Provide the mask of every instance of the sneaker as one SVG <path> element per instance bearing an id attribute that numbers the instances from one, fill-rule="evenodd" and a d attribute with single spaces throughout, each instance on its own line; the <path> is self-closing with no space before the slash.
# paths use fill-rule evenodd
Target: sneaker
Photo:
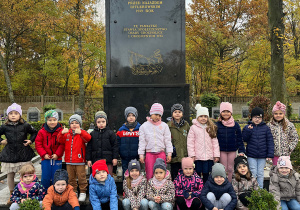
<path id="1" fill-rule="evenodd" d="M 78 200 L 80 202 L 84 202 L 86 199 L 86 193 L 80 193 Z"/>

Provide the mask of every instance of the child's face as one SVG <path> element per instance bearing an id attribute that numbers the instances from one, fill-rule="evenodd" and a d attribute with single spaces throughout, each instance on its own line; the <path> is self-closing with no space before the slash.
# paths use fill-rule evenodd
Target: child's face
<path id="1" fill-rule="evenodd" d="M 244 175 L 246 175 L 248 171 L 248 167 L 244 164 L 239 164 L 237 169 L 239 173 L 239 174 Z"/>
<path id="2" fill-rule="evenodd" d="M 161 120 L 161 115 L 157 114 L 152 114 L 150 118 L 155 122 L 157 122 Z"/>
<path id="3" fill-rule="evenodd" d="M 222 112 L 221 113 L 222 118 L 226 121 L 230 119 L 231 115 L 232 115 L 230 111 L 226 110 L 225 110 Z"/>
<path id="4" fill-rule="evenodd" d="M 53 129 L 57 126 L 58 122 L 59 121 L 55 118 L 53 117 L 49 117 L 51 118 L 48 118 L 46 124 L 47 122 L 48 127 L 52 130 Z"/>
<path id="5" fill-rule="evenodd" d="M 127 122 L 130 123 L 134 123 L 136 120 L 136 118 L 134 114 L 130 113 L 129 113 L 127 117 Z"/>
<path id="6" fill-rule="evenodd" d="M 137 179 L 140 175 L 140 174 L 139 170 L 135 169 L 132 169 L 130 172 L 129 176 L 130 174 L 130 176 L 133 180 Z"/>
<path id="7" fill-rule="evenodd" d="M 67 186 L 67 184 L 65 180 L 61 180 L 57 181 L 54 185 L 55 190 L 59 193 L 63 193 L 65 190 Z"/>
<path id="8" fill-rule="evenodd" d="M 208 116 L 204 115 L 200 115 L 197 119 L 198 122 L 202 124 L 206 124 L 208 120 Z"/>
<path id="9" fill-rule="evenodd" d="M 252 121 L 255 125 L 259 125 L 262 121 L 262 117 L 260 116 L 254 116 L 253 118 L 252 116 Z"/>
<path id="10" fill-rule="evenodd" d="M 280 174 L 285 176 L 290 174 L 291 169 L 286 167 L 282 167 L 278 168 L 278 170 Z"/>
<path id="11" fill-rule="evenodd" d="M 26 184 L 30 184 L 34 179 L 34 174 L 26 174 L 24 175 L 23 176 L 23 182 Z"/>
<path id="12" fill-rule="evenodd" d="M 75 121 L 72 121 L 70 125 L 70 128 L 73 130 L 77 130 L 75 129 L 80 128 L 80 126 L 79 122 Z"/>
<path id="13" fill-rule="evenodd" d="M 96 173 L 94 178 L 99 182 L 101 181 L 101 182 L 105 181 L 108 175 L 106 171 L 104 170 L 100 170 L 102 171 L 99 171 Z"/>
<path id="14" fill-rule="evenodd" d="M 183 174 L 186 176 L 192 176 L 194 172 L 194 169 L 192 168 L 184 168 L 183 170 Z"/>
<path id="15" fill-rule="evenodd" d="M 225 179 L 221 176 L 217 176 L 214 178 L 214 182 L 218 185 L 222 185 L 224 183 Z"/>
<path id="16" fill-rule="evenodd" d="M 280 110 L 275 111 L 273 114 L 273 118 L 274 116 L 275 121 L 279 121 L 283 120 L 284 116 L 284 113 Z"/>
<path id="17" fill-rule="evenodd" d="M 175 119 L 173 120 L 179 121 L 183 116 L 183 112 L 179 110 L 175 110 L 172 114 L 172 117 Z"/>
<path id="18" fill-rule="evenodd" d="M 103 118 L 98 118 L 96 122 L 98 128 L 100 129 L 104 129 L 106 126 L 106 120 Z"/>
<path id="19" fill-rule="evenodd" d="M 11 122 L 15 122 L 19 121 L 21 116 L 20 116 L 19 112 L 15 111 L 12 111 L 8 113 L 8 118 Z"/>
<path id="20" fill-rule="evenodd" d="M 162 181 L 165 177 L 166 172 L 162 169 L 158 168 L 157 168 L 154 173 L 155 178 L 159 181 Z"/>

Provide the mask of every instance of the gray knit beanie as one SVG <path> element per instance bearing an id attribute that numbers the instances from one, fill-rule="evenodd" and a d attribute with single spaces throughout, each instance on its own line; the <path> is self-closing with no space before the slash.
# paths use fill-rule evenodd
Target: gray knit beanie
<path id="1" fill-rule="evenodd" d="M 212 170 L 211 174 L 212 178 L 215 178 L 216 176 L 220 176 L 224 178 L 225 180 L 226 178 L 225 166 L 220 163 L 215 163 L 212 168 Z"/>
<path id="2" fill-rule="evenodd" d="M 55 171 L 54 176 L 53 183 L 54 185 L 57 181 L 64 180 L 65 180 L 68 185 L 68 172 L 64 169 L 59 169 Z"/>
<path id="3" fill-rule="evenodd" d="M 70 126 L 71 122 L 76 121 L 80 124 L 80 128 L 82 125 L 82 119 L 80 115 L 76 114 L 72 115 L 69 119 L 69 124 Z"/>
<path id="4" fill-rule="evenodd" d="M 165 161 L 161 158 L 157 158 L 154 164 L 153 170 L 153 174 L 157 168 L 159 168 L 165 171 L 167 170 L 166 167 Z"/>
<path id="5" fill-rule="evenodd" d="M 139 161 L 138 162 L 135 158 L 134 160 L 131 160 L 128 165 L 128 171 L 129 173 L 132 169 L 136 169 L 140 172 L 141 171 L 141 167 Z"/>
<path id="6" fill-rule="evenodd" d="M 180 104 L 174 104 L 171 108 L 171 115 L 175 110 L 179 110 L 183 112 L 184 112 L 183 106 Z"/>
<path id="7" fill-rule="evenodd" d="M 95 113 L 95 125 L 98 118 L 103 118 L 107 121 L 105 122 L 108 123 L 107 116 L 107 115 L 104 111 L 99 111 Z"/>
<path id="8" fill-rule="evenodd" d="M 128 116 L 131 112 L 135 117 L 136 117 L 136 120 L 138 116 L 138 112 L 136 108 L 134 107 L 127 107 L 124 112 L 125 118 L 126 121 Z"/>

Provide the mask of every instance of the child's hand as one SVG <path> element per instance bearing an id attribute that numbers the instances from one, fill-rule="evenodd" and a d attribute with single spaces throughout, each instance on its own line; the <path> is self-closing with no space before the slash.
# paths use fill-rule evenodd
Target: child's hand
<path id="1" fill-rule="evenodd" d="M 116 166 L 117 164 L 117 159 L 113 159 L 112 162 L 113 166 Z"/>
<path id="2" fill-rule="evenodd" d="M 53 154 L 51 158 L 51 159 L 56 160 L 58 159 L 58 156 L 55 154 Z"/>
<path id="3" fill-rule="evenodd" d="M 81 134 L 81 129 L 80 128 L 76 128 L 75 130 L 75 134 Z"/>
<path id="4" fill-rule="evenodd" d="M 144 155 L 140 155 L 140 159 L 139 160 L 142 164 L 145 163 L 144 160 Z"/>
<path id="5" fill-rule="evenodd" d="M 248 127 L 249 129 L 253 129 L 253 127 L 251 123 Z"/>
<path id="6" fill-rule="evenodd" d="M 219 210 L 217 209 L 219 208 L 215 207 L 211 210 Z"/>
<path id="7" fill-rule="evenodd" d="M 170 163 L 172 158 L 169 154 L 167 157 L 167 161 L 165 162 Z"/>
<path id="8" fill-rule="evenodd" d="M 195 156 L 191 157 L 193 160 L 194 162 L 195 160 Z"/>
<path id="9" fill-rule="evenodd" d="M 47 153 L 44 157 L 44 159 L 51 159 L 49 155 Z"/>
<path id="10" fill-rule="evenodd" d="M 64 125 L 64 129 L 62 130 L 62 134 L 65 134 L 69 132 L 69 129 L 67 127 L 66 129 Z"/>
<path id="11" fill-rule="evenodd" d="M 214 157 L 214 161 L 215 163 L 219 161 L 219 158 L 218 157 Z"/>
<path id="12" fill-rule="evenodd" d="M 240 153 L 237 155 L 241 156 L 244 156 L 244 153 Z"/>
<path id="13" fill-rule="evenodd" d="M 138 208 L 133 208 L 133 210 L 138 210 Z"/>
<path id="14" fill-rule="evenodd" d="M 7 139 L 5 139 L 1 141 L 1 143 L 2 145 L 6 145 L 7 143 Z"/>
<path id="15" fill-rule="evenodd" d="M 160 203 L 161 199 L 161 197 L 159 196 L 155 196 L 154 198 L 156 203 Z"/>
<path id="16" fill-rule="evenodd" d="M 92 161 L 88 161 L 88 163 L 87 161 L 88 167 L 92 167 Z"/>
<path id="17" fill-rule="evenodd" d="M 31 140 L 23 140 L 27 143 L 23 143 L 24 146 L 27 146 L 32 143 Z"/>
<path id="18" fill-rule="evenodd" d="M 27 199 L 21 199 L 21 203 L 22 203 Z"/>

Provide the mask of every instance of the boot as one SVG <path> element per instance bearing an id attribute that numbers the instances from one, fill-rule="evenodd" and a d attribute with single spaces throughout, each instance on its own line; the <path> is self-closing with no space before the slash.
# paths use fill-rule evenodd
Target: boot
<path id="1" fill-rule="evenodd" d="M 13 191 L 14 190 L 10 190 L 10 196 L 7 202 L 7 205 L 11 205 L 12 203 L 10 200 L 11 195 Z"/>

